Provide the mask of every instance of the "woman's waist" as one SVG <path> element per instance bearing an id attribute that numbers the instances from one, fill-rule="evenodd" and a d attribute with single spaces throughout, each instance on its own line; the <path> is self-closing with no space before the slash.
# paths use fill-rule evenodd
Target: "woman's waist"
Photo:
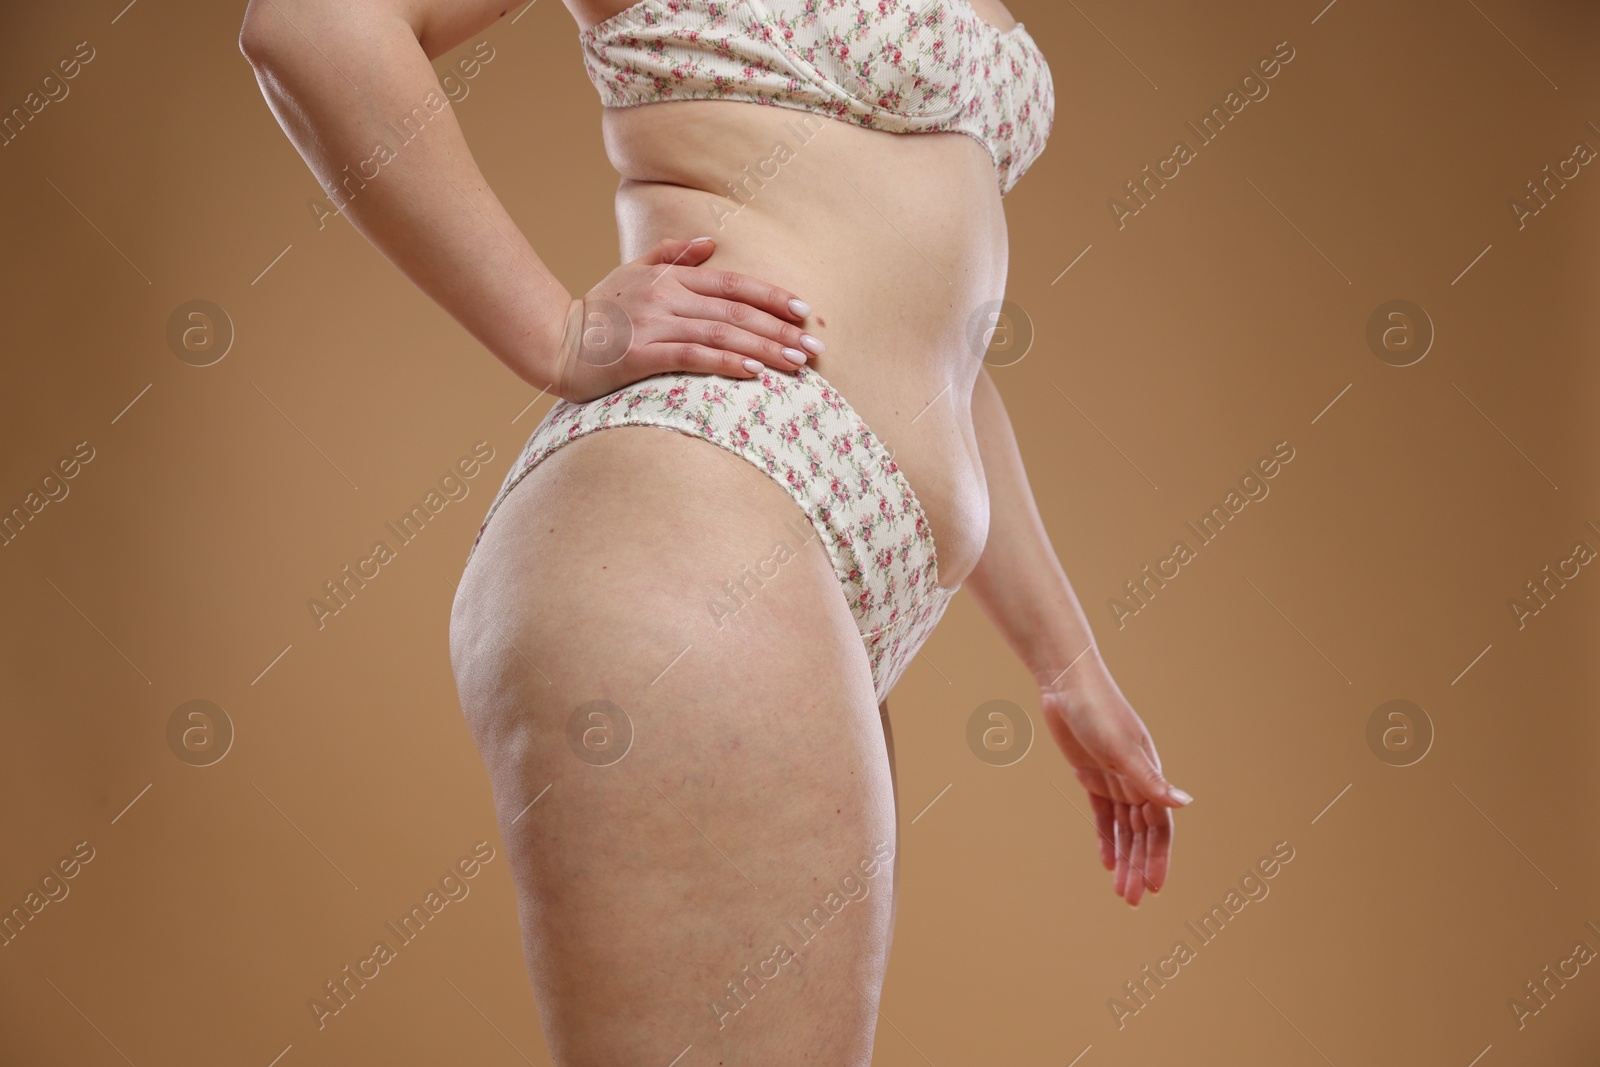
<path id="1" fill-rule="evenodd" d="M 760 140 L 744 114 L 739 122 L 716 124 L 728 137 L 707 136 L 707 122 L 684 126 L 692 135 L 646 168 L 634 141 L 615 203 L 623 261 L 636 259 L 663 238 L 710 237 L 717 243 L 704 268 L 732 270 L 795 292 L 815 310 L 804 328 L 828 345 L 817 368 L 847 390 L 852 379 L 864 385 L 876 374 L 918 377 L 965 394 L 969 392 L 1005 289 L 1008 253 L 1004 214 L 982 170 L 975 176 L 957 162 L 930 179 L 931 166 L 893 165 L 879 158 L 880 145 L 806 158 L 780 151 L 743 164 Z M 898 142 L 946 135 L 891 135 L 845 127 L 840 131 Z M 687 104 L 767 112 L 781 109 L 695 100 Z M 715 174 L 740 175 L 717 184 Z M 672 104 L 634 110 L 667 110 Z"/>
<path id="2" fill-rule="evenodd" d="M 885 275 L 923 297 L 932 313 L 952 286 L 1003 288 L 1007 254 L 1005 220 L 989 154 L 976 140 L 962 133 L 898 134 L 864 128 L 797 109 L 735 101 L 689 100 L 605 110 L 602 125 L 608 157 L 623 179 L 616 198 L 626 260 L 660 237 L 652 232 L 661 225 L 682 226 L 718 238 L 720 247 L 770 245 L 781 240 L 809 248 L 846 284 L 867 284 Z M 630 235 L 645 244 L 630 250 Z"/>

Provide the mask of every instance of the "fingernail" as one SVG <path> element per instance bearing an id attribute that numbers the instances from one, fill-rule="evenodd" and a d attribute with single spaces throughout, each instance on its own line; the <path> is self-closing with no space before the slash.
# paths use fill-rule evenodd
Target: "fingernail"
<path id="1" fill-rule="evenodd" d="M 798 299 L 792 299 L 788 301 L 788 306 L 792 313 L 803 318 L 811 314 L 811 307 L 803 301 Z"/>
<path id="2" fill-rule="evenodd" d="M 1185 791 L 1173 786 L 1169 786 L 1168 791 L 1168 796 L 1182 804 L 1187 805 L 1193 801 L 1193 797 Z"/>
<path id="3" fill-rule="evenodd" d="M 802 351 L 787 347 L 783 347 L 782 350 L 783 355 L 792 362 L 796 364 L 804 364 L 807 358 L 806 354 Z"/>
<path id="4" fill-rule="evenodd" d="M 692 239 L 689 243 L 692 245 L 709 241 L 713 239 L 707 236 L 703 236 Z"/>
<path id="5" fill-rule="evenodd" d="M 819 354 L 825 350 L 825 346 L 822 341 L 808 334 L 803 334 L 801 342 L 802 346 L 813 354 Z"/>
<path id="6" fill-rule="evenodd" d="M 752 358 L 747 358 L 743 360 L 743 367 L 753 373 L 759 372 L 763 368 L 763 364 Z"/>

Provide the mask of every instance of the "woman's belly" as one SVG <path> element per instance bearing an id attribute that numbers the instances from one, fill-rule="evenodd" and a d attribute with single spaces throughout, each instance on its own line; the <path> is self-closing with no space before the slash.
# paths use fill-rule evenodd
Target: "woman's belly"
<path id="1" fill-rule="evenodd" d="M 604 111 L 603 130 L 609 159 L 623 177 L 616 200 L 622 259 L 634 259 L 663 237 L 713 236 L 717 247 L 704 266 L 738 271 L 792 290 L 814 308 L 806 329 L 827 345 L 809 364 L 832 383 L 890 448 L 927 514 L 935 540 L 941 587 L 957 587 L 976 565 L 988 533 L 988 496 L 970 413 L 970 396 L 983 357 L 982 316 L 1003 298 L 1008 258 L 1005 222 L 992 162 L 984 147 L 965 133 L 889 134 L 793 109 L 740 102 L 691 100 Z"/>

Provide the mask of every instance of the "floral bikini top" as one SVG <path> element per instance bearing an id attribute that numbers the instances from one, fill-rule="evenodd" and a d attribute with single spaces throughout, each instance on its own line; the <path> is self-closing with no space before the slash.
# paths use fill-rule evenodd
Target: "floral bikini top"
<path id="1" fill-rule="evenodd" d="M 795 108 L 894 133 L 961 131 L 983 143 L 994 163 L 1002 197 L 1042 152 L 1053 124 L 1054 94 L 1048 63 L 1021 22 L 1004 32 L 976 15 L 967 0 L 643 0 L 579 34 L 586 70 L 606 107 L 626 107 L 668 100 L 724 99 Z"/>

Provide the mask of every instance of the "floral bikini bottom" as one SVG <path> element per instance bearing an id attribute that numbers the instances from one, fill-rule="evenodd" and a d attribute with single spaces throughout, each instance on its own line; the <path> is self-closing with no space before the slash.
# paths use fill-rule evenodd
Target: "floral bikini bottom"
<path id="1" fill-rule="evenodd" d="M 585 403 L 558 400 L 532 433 L 491 504 L 473 546 L 506 496 L 530 470 L 561 446 L 591 432 L 615 426 L 657 426 L 707 440 L 749 461 L 783 487 L 801 508 L 819 536 L 860 633 L 880 704 L 939 621 L 956 590 L 939 587 L 934 539 L 926 516 L 911 486 L 880 439 L 831 385 L 807 365 L 793 377 L 769 370 L 747 380 L 689 373 L 657 374 Z"/>

